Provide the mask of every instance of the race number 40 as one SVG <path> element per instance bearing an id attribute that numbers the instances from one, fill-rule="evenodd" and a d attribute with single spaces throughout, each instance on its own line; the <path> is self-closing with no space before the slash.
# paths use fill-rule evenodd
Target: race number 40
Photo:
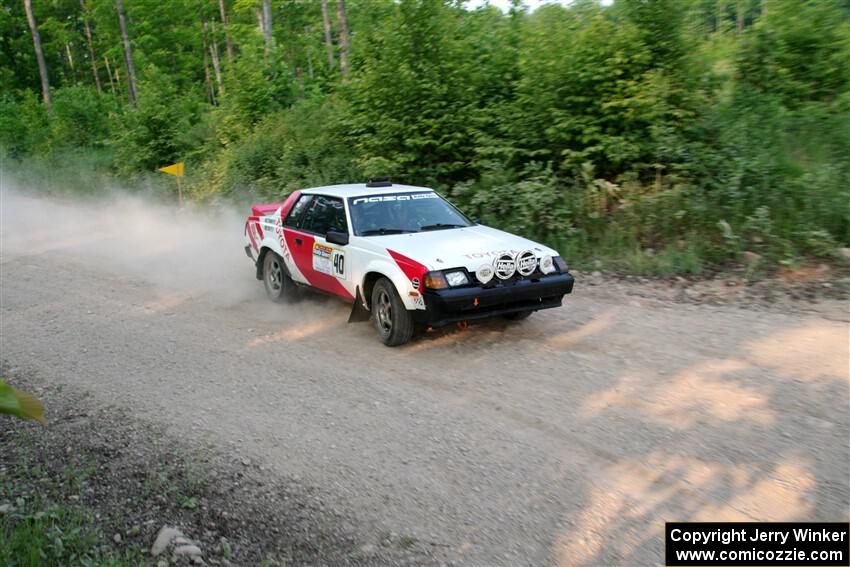
<path id="1" fill-rule="evenodd" d="M 332 264 L 333 275 L 338 278 L 342 279 L 346 279 L 345 264 L 345 257 L 344 253 L 338 250 L 334 250 Z"/>

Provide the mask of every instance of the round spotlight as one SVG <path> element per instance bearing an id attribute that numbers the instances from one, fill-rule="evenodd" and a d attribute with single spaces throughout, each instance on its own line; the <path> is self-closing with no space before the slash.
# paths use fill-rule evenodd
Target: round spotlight
<path id="1" fill-rule="evenodd" d="M 516 260 L 516 269 L 519 274 L 526 277 L 532 274 L 537 267 L 537 259 L 534 253 L 529 249 L 518 254 Z"/>
<path id="2" fill-rule="evenodd" d="M 512 277 L 516 270 L 516 263 L 514 255 L 508 252 L 498 255 L 494 261 L 494 269 L 496 277 L 502 280 L 506 280 Z"/>
<path id="3" fill-rule="evenodd" d="M 481 264 L 476 271 L 476 277 L 480 283 L 485 284 L 491 281 L 494 276 L 494 270 L 492 266 L 488 264 Z"/>

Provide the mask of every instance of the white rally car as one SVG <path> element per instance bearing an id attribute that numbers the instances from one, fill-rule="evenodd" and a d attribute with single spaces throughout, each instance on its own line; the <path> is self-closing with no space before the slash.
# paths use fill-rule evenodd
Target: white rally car
<path id="1" fill-rule="evenodd" d="M 382 341 L 389 347 L 409 342 L 416 326 L 437 326 L 497 316 L 521 320 L 537 310 L 561 306 L 563 296 L 572 291 L 574 280 L 565 261 L 552 249 L 529 240 L 475 223 L 430 188 L 398 185 L 383 180 L 362 184 L 335 185 L 295 191 L 282 203 L 254 205 L 245 225 L 245 252 L 255 262 L 257 278 L 263 280 L 267 294 L 276 303 L 295 298 L 302 286 L 343 297 L 354 304 L 349 322 L 372 319 Z"/>

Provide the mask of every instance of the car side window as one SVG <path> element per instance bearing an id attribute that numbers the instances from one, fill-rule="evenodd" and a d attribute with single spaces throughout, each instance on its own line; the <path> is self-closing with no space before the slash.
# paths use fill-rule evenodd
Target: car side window
<path id="1" fill-rule="evenodd" d="M 306 207 L 313 197 L 310 193 L 306 195 L 302 195 L 292 207 L 289 212 L 284 221 L 284 226 L 295 228 L 299 226 L 299 222 Z"/>
<path id="2" fill-rule="evenodd" d="M 324 236 L 329 230 L 333 230 L 341 232 L 347 232 L 347 225 L 344 206 L 342 199 L 318 195 L 314 200 L 309 207 L 305 215 L 301 224 L 301 229 L 313 233 Z"/>

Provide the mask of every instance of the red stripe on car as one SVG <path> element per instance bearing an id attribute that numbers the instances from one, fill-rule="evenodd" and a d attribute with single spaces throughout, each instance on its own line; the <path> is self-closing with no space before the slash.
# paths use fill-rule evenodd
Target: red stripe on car
<path id="1" fill-rule="evenodd" d="M 255 239 L 252 231 L 250 227 L 250 222 L 251 221 L 247 222 L 246 221 L 245 230 L 248 236 L 255 251 L 259 251 L 259 249 L 257 243 Z"/>
<path id="2" fill-rule="evenodd" d="M 406 276 L 412 281 L 416 277 L 421 282 L 423 276 L 428 270 L 426 266 L 410 258 L 392 250 L 387 249 L 388 252 Z"/>

